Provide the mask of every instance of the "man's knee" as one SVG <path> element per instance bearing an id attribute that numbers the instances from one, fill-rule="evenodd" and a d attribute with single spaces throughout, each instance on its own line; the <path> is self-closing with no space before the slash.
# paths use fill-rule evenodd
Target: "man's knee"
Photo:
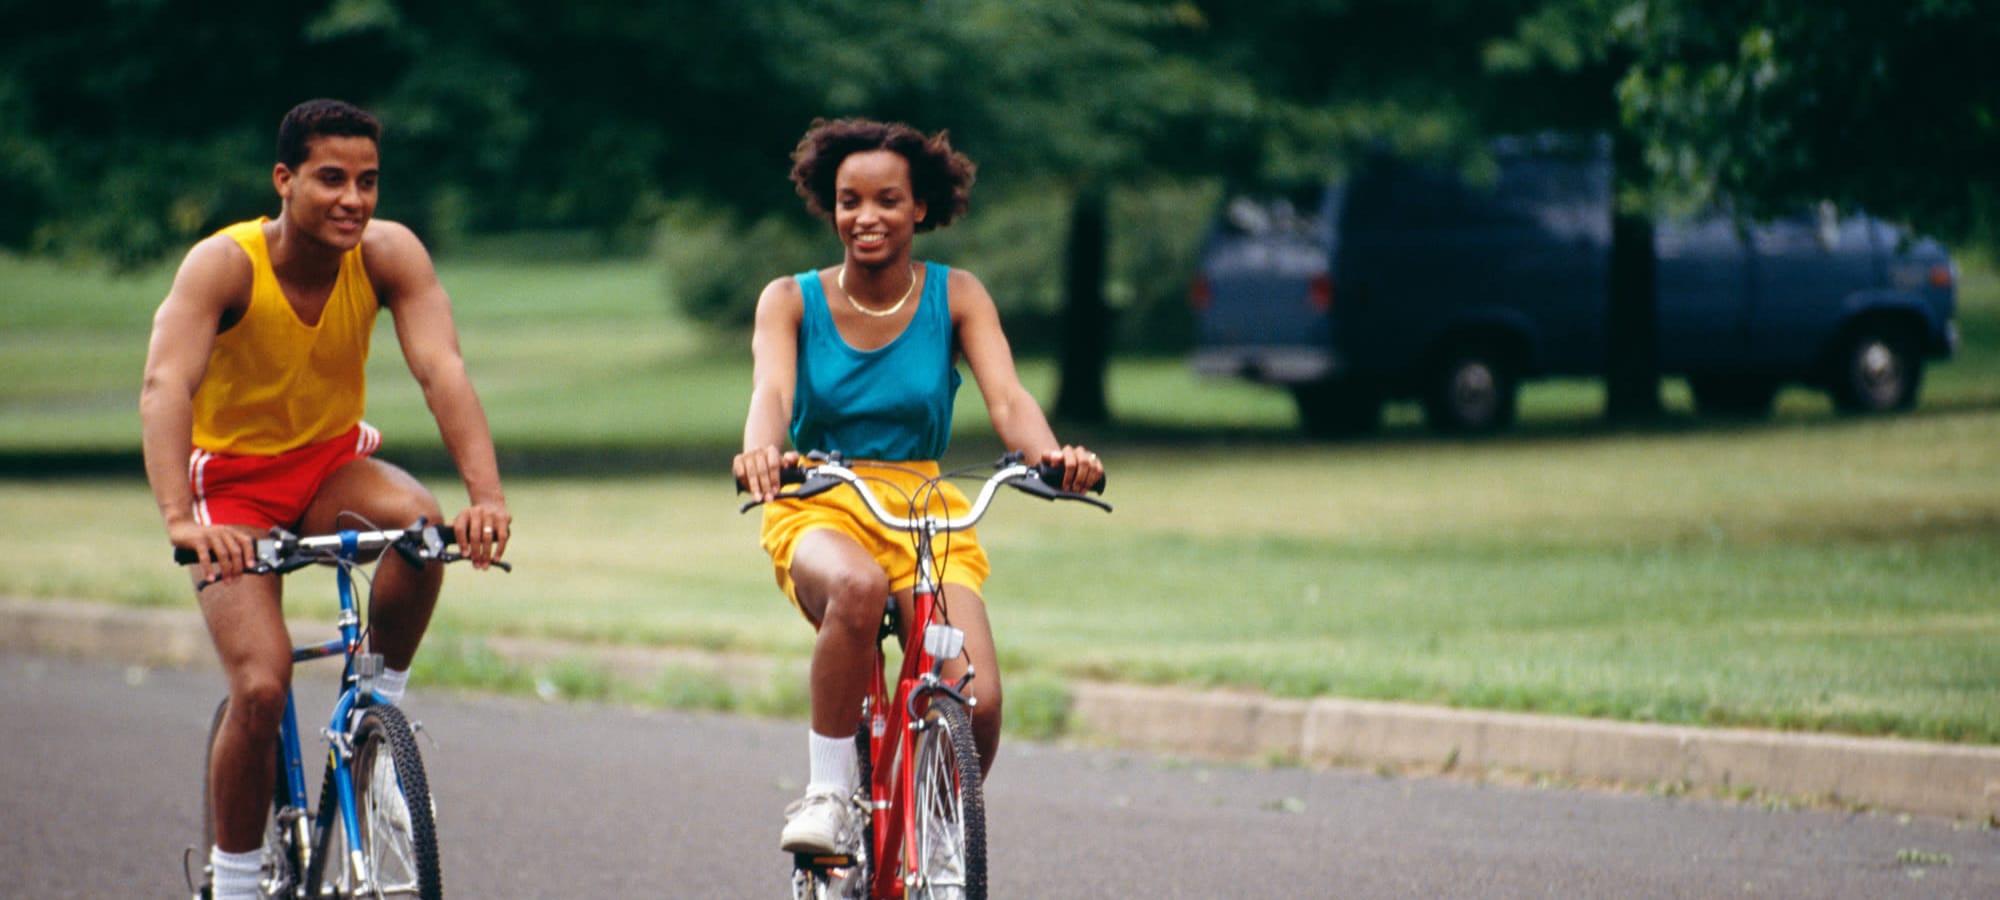
<path id="1" fill-rule="evenodd" d="M 285 707 L 289 690 L 289 670 L 260 669 L 256 671 L 240 673 L 230 679 L 230 717 L 238 727 L 251 729 L 260 733 L 276 733 Z"/>
<path id="2" fill-rule="evenodd" d="M 364 516 L 373 527 L 388 529 L 406 527 L 422 519 L 434 524 L 442 521 L 443 515 L 440 503 L 420 481 L 393 465 L 370 458 L 356 460 L 336 471 L 321 487 L 308 509 L 306 528 L 316 532 L 328 532 L 344 527 L 357 527 L 349 514 Z"/>
<path id="3" fill-rule="evenodd" d="M 442 509 L 437 500 L 426 490 L 418 486 L 390 491 L 372 500 L 369 505 L 376 510 L 373 516 L 376 520 L 376 525 L 382 528 L 402 528 L 422 520 L 432 524 L 440 524 L 443 519 Z"/>

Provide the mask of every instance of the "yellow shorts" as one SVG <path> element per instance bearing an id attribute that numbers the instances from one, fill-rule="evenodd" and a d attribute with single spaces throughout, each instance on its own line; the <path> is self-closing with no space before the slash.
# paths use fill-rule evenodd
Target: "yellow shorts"
<path id="1" fill-rule="evenodd" d="M 888 528 L 873 516 L 853 488 L 844 484 L 804 500 L 778 500 L 764 505 L 760 542 L 772 559 L 777 583 L 797 607 L 798 603 L 790 573 L 793 555 L 802 536 L 815 529 L 832 529 L 853 539 L 880 564 L 887 575 L 892 593 L 915 585 L 917 560 L 910 535 Z M 937 536 L 932 548 L 942 570 L 940 581 L 979 591 L 990 571 L 990 563 L 976 540 L 976 529 Z M 922 477 L 882 465 L 857 462 L 848 465 L 872 481 L 869 486 L 883 507 L 893 514 L 912 517 L 910 493 L 921 483 Z M 954 517 L 968 512 L 970 504 L 962 492 L 949 482 L 940 485 L 927 510 L 916 511 L 930 515 Z M 933 478 L 939 472 L 936 462 L 902 462 L 892 464 Z"/>

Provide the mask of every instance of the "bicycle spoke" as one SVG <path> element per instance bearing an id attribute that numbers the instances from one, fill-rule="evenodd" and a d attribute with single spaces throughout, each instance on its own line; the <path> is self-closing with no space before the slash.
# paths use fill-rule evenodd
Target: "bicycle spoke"
<path id="1" fill-rule="evenodd" d="M 985 891 L 984 825 L 977 758 L 965 709 L 950 700 L 936 700 L 919 743 L 917 759 L 917 859 L 914 864 L 919 876 L 915 897 L 942 900 L 983 900 Z"/>
<path id="2" fill-rule="evenodd" d="M 963 868 L 957 864 L 963 852 L 959 839 L 962 817 L 957 800 L 957 786 L 950 766 L 934 759 L 923 771 L 931 789 L 923 792 L 927 807 L 920 818 L 922 833 L 919 840 L 920 849 L 928 865 L 926 869 L 927 879 L 932 887 L 950 886 L 963 887 Z"/>
<path id="3" fill-rule="evenodd" d="M 336 874 L 328 879 L 340 897 L 372 898 L 432 898 L 442 895 L 436 860 L 434 812 L 407 725 L 394 707 L 376 707 L 366 711 L 356 732 L 355 755 L 349 761 L 354 783 L 360 855 L 368 873 L 365 880 L 352 867 L 345 855 L 327 861 Z M 408 780 L 401 776 L 398 761 L 399 755 L 415 768 Z"/>
<path id="4" fill-rule="evenodd" d="M 389 756 L 378 753 L 370 770 L 367 810 L 368 819 L 363 838 L 368 863 L 378 896 L 403 895 L 413 896 L 417 893 L 416 865 L 410 849 L 410 830 L 407 800 L 396 777 L 393 761 Z"/>

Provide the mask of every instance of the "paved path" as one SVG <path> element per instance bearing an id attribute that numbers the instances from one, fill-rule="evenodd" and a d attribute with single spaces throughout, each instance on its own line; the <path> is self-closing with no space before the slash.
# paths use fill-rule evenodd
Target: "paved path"
<path id="1" fill-rule="evenodd" d="M 994 897 L 1200 900 L 1229 897 L 1367 900 L 1375 898 L 1758 898 L 1986 900 L 2000 895 L 2000 848 L 1993 833 L 1934 818 L 1488 783 L 1468 779 L 1383 777 L 1360 769 L 1195 762 L 1172 756 L 1009 740 L 985 791 Z M 798 794 L 804 766 L 804 722 L 427 690 L 418 684 L 405 711 L 424 725 L 421 752 L 437 800 L 447 896 L 461 898 L 772 898 L 783 896 L 788 862 L 775 847 L 783 806 Z M 213 669 L 157 668 L 0 650 L 0 897 L 38 900 L 183 898 L 182 850 L 199 839 L 201 745 L 222 679 Z M 307 666 L 298 681 L 303 716 L 323 710 L 335 691 L 330 666 Z"/>
<path id="2" fill-rule="evenodd" d="M 1073 685 L 1072 731 L 1081 739 L 1114 746 L 1218 759 L 1293 760 L 1320 766 L 1391 768 L 1404 772 L 1503 773 L 1569 781 L 1774 797 L 1787 802 L 1870 808 L 1984 822 L 2000 821 L 2000 747 L 1729 729 L 1702 729 L 1335 699 L 1289 700 L 1239 693 L 1086 683 Z M 212 650 L 199 617 L 191 611 L 134 609 L 78 602 L 38 602 L 0 598 L 0 648 L 176 666 L 212 665 Z M 765 660 L 678 651 L 592 647 L 497 639 L 490 644 L 502 657 L 527 662 L 587 658 L 616 676 L 653 684 L 667 665 L 707 670 L 739 686 L 769 685 L 771 665 Z M 315 637 L 329 628 L 301 623 Z"/>

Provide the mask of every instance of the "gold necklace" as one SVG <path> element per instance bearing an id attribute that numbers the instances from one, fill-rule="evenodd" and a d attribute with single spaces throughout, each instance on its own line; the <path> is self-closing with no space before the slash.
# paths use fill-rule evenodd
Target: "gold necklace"
<path id="1" fill-rule="evenodd" d="M 837 273 L 837 283 L 849 303 L 857 311 L 870 317 L 889 317 L 898 312 L 912 295 L 917 279 L 915 264 L 911 264 L 911 275 L 909 284 L 901 298 L 894 304 L 886 309 L 879 311 L 860 304 L 848 290 L 844 280 L 845 274 L 844 262 Z"/>

